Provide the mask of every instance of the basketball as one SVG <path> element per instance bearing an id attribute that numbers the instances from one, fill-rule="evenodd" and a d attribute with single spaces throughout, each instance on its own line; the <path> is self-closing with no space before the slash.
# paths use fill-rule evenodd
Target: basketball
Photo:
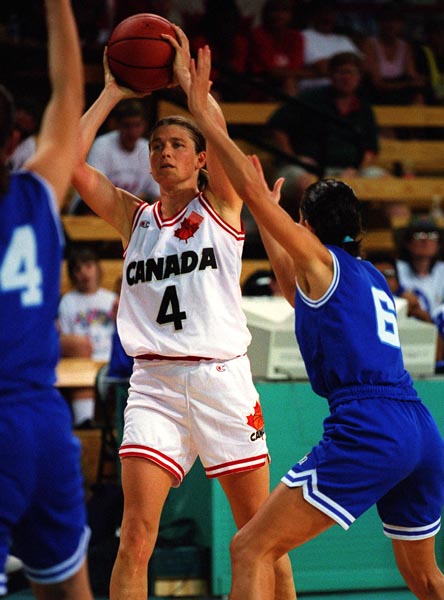
<path id="1" fill-rule="evenodd" d="M 129 88 L 137 92 L 151 92 L 166 87 L 172 80 L 175 51 L 169 42 L 162 38 L 161 34 L 165 33 L 175 37 L 175 32 L 170 22 L 161 16 L 149 13 L 140 13 L 125 19 L 116 26 L 109 39 L 107 53 L 109 67 L 118 84 Z"/>

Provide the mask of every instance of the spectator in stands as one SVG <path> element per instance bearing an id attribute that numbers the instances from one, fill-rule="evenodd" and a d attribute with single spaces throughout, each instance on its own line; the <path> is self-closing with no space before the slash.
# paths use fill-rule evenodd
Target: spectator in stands
<path id="1" fill-rule="evenodd" d="M 403 9 L 398 3 L 389 3 L 378 8 L 378 34 L 367 38 L 362 45 L 364 60 L 369 77 L 370 90 L 372 103 L 391 105 L 420 104 L 424 102 L 423 88 L 425 79 L 416 70 L 412 44 L 404 37 L 404 24 Z"/>
<path id="2" fill-rule="evenodd" d="M 212 94 L 220 100 L 240 100 L 245 98 L 243 85 L 243 81 L 237 76 L 246 72 L 248 49 L 248 37 L 247 33 L 248 27 L 242 17 L 235 0 L 205 0 L 205 12 L 200 21 L 197 34 L 190 36 L 190 46 L 192 54 L 196 54 L 198 49 L 206 44 L 212 48 L 213 64 L 211 76 L 213 82 Z"/>
<path id="3" fill-rule="evenodd" d="M 112 182 L 116 186 L 124 189 L 144 200 L 151 201 L 159 197 L 159 187 L 152 177 L 149 168 L 149 147 L 148 140 L 144 137 L 146 122 L 143 106 L 140 101 L 132 99 L 120 103 L 115 113 L 116 117 L 116 129 L 97 137 L 88 156 L 88 163 L 105 174 Z M 82 214 L 89 211 L 77 195 L 72 202 L 70 212 L 77 214 Z"/>
<path id="4" fill-rule="evenodd" d="M 441 252 L 443 240 L 443 231 L 438 228 L 434 222 L 428 219 L 421 219 L 412 221 L 405 231 L 401 241 L 397 266 L 400 285 L 406 290 L 414 292 L 420 299 L 422 307 L 432 316 L 440 304 L 444 303 L 444 263 L 441 259 Z"/>
<path id="5" fill-rule="evenodd" d="M 245 281 L 242 287 L 242 296 L 267 296 L 274 297 L 283 295 L 273 271 L 269 269 L 258 269 L 251 274 Z"/>
<path id="6" fill-rule="evenodd" d="M 349 52 L 359 55 L 359 50 L 350 37 L 335 32 L 337 9 L 330 0 L 316 0 L 309 5 L 309 26 L 301 31 L 304 42 L 304 64 L 306 71 L 306 75 L 299 83 L 299 90 L 309 87 L 329 84 L 329 60 L 338 53 Z"/>
<path id="7" fill-rule="evenodd" d="M 398 275 L 397 262 L 395 258 L 390 254 L 382 252 L 375 252 L 367 255 L 366 259 L 372 263 L 385 277 L 389 286 L 390 290 L 394 296 L 406 299 L 408 303 L 407 310 L 407 315 L 426 322 L 432 322 L 432 318 L 428 310 L 424 309 L 421 303 L 421 297 L 413 290 L 406 290 L 400 284 Z"/>
<path id="8" fill-rule="evenodd" d="M 372 107 L 359 93 L 362 69 L 362 62 L 358 55 L 348 52 L 335 55 L 329 62 L 331 85 L 309 89 L 299 93 L 295 100 L 280 107 L 270 118 L 268 124 L 276 147 L 299 160 L 299 164 L 287 164 L 278 169 L 277 175 L 286 178 L 282 191 L 282 204 L 294 218 L 298 218 L 299 200 L 305 188 L 319 176 L 342 177 L 364 176 L 368 177 L 385 175 L 384 171 L 375 165 L 378 149 L 378 132 Z"/>
<path id="9" fill-rule="evenodd" d="M 274 90 L 263 99 L 273 99 L 273 93 L 277 90 L 293 96 L 298 92 L 298 79 L 306 74 L 303 69 L 304 61 L 304 47 L 302 33 L 293 26 L 293 0 L 267 0 L 263 7 L 261 24 L 252 29 L 249 53 L 249 68 L 253 74 L 260 77 L 267 89 Z"/>
<path id="10" fill-rule="evenodd" d="M 59 305 L 58 314 L 58 324 L 60 333 L 61 353 L 63 357 L 84 357 L 105 362 L 110 359 L 112 337 L 115 326 L 115 304 L 118 298 L 116 293 L 100 287 L 101 273 L 100 263 L 96 254 L 89 247 L 84 247 L 73 250 L 68 260 L 68 273 L 73 289 L 63 295 Z M 74 426 L 78 428 L 89 428 L 94 425 L 93 421 L 95 408 L 94 403 L 94 391 L 90 388 L 81 388 L 73 391 L 70 398 L 74 422 Z"/>
<path id="11" fill-rule="evenodd" d="M 418 71 L 425 79 L 425 88 L 424 90 L 425 102 L 432 105 L 440 105 L 444 104 L 444 23 L 442 18 L 440 19 L 433 18 L 426 22 L 424 29 L 425 43 L 416 46 L 416 67 Z"/>

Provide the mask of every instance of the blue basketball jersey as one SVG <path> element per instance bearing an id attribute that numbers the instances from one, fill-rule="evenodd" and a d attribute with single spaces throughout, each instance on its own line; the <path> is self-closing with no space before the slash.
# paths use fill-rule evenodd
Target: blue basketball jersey
<path id="1" fill-rule="evenodd" d="M 55 200 L 51 189 L 42 179 L 31 173 L 23 171 L 12 175 L 8 192 L 0 200 L 0 389 L 4 391 L 25 384 L 32 386 L 45 386 L 54 384 L 56 366 L 59 356 L 59 345 L 55 322 L 59 297 L 63 236 Z"/>
<path id="2" fill-rule="evenodd" d="M 353 257 L 339 247 L 332 246 L 328 248 L 333 256 L 334 270 L 332 283 L 322 298 L 315 301 L 308 298 L 298 287 L 295 307 L 296 335 L 312 387 L 317 394 L 327 398 L 331 406 L 349 399 L 382 396 L 416 401 L 417 396 L 410 376 L 404 367 L 397 325 L 395 303 L 382 274 L 368 262 Z"/>

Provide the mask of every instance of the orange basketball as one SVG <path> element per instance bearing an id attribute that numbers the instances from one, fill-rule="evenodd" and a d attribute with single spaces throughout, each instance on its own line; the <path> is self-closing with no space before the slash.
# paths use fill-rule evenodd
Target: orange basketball
<path id="1" fill-rule="evenodd" d="M 172 67 L 175 55 L 175 51 L 169 42 L 162 38 L 160 34 L 165 33 L 175 37 L 175 32 L 171 24 L 167 19 L 151 13 L 141 13 L 132 16 L 119 23 L 112 32 L 108 43 L 107 56 L 110 69 L 119 84 L 128 87 L 137 92 L 151 92 L 165 87 L 171 82 L 173 71 Z"/>

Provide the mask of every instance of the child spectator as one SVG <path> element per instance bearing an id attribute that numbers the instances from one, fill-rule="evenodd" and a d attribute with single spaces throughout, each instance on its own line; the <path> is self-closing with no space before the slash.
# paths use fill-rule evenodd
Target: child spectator
<path id="1" fill-rule="evenodd" d="M 91 249 L 84 247 L 73 251 L 68 260 L 68 272 L 70 280 L 74 289 L 64 294 L 59 304 L 58 317 L 61 345 L 61 352 L 63 357 L 85 357 L 104 362 L 109 361 L 111 350 L 112 335 L 115 327 L 115 304 L 117 300 L 117 294 L 109 290 L 100 287 L 101 271 L 100 264 L 97 256 Z M 93 427 L 94 407 L 94 392 L 92 388 L 83 388 L 72 391 L 70 399 L 74 422 L 74 426 L 78 428 L 88 428 Z"/>

